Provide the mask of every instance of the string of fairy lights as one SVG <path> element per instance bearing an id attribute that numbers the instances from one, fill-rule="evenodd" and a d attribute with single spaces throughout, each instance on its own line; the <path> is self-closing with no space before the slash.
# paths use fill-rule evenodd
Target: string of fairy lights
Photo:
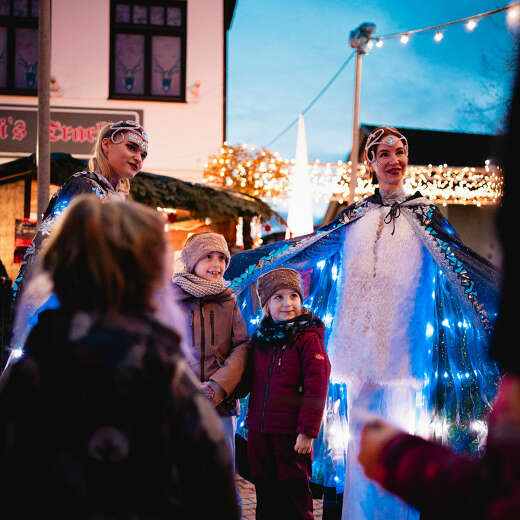
<path id="1" fill-rule="evenodd" d="M 290 192 L 290 178 L 295 160 L 284 159 L 277 153 L 248 144 L 234 145 L 225 143 L 216 154 L 204 165 L 204 179 L 207 183 L 237 190 L 282 205 L 288 200 Z M 407 170 L 406 183 L 410 190 L 418 190 L 427 198 L 436 204 L 446 205 L 453 204 L 482 206 L 498 204 L 503 192 L 503 179 L 500 167 L 487 162 L 481 167 L 453 167 L 446 165 L 410 165 Z M 351 176 L 351 162 L 338 161 L 334 163 L 317 161 L 309 163 L 308 170 L 314 201 L 334 200 L 340 203 L 349 200 L 349 187 Z M 354 201 L 375 193 L 367 165 L 363 163 L 359 166 Z"/>
<path id="2" fill-rule="evenodd" d="M 436 204 L 447 206 L 448 204 L 484 206 L 497 204 L 501 199 L 503 192 L 503 177 L 500 167 L 492 165 L 487 161 L 483 167 L 450 167 L 446 164 L 434 166 L 430 164 L 426 166 L 410 165 L 407 170 L 405 181 L 407 186 L 411 192 L 418 190 L 424 196 Z M 359 170 L 354 200 L 358 200 L 374 193 L 375 188 L 367 167 L 364 163 Z M 342 203 L 348 200 L 351 168 L 350 162 L 341 165 L 342 173 L 338 183 L 340 189 L 334 192 L 331 199 Z"/>
<path id="3" fill-rule="evenodd" d="M 435 31 L 433 38 L 435 42 L 439 42 L 443 40 L 446 28 L 456 25 L 464 24 L 465 28 L 469 33 L 475 30 L 480 20 L 492 16 L 501 12 L 506 12 L 506 22 L 509 27 L 516 28 L 520 22 L 520 2 L 514 2 L 506 6 L 460 19 L 433 26 L 385 35 L 375 36 L 371 39 L 375 41 L 376 47 L 381 48 L 385 40 L 399 38 L 402 44 L 406 44 L 410 41 L 410 37 L 415 34 L 430 31 Z"/>

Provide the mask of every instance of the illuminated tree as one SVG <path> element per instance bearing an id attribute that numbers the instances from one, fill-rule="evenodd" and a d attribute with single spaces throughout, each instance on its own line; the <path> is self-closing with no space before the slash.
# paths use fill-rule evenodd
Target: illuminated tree
<path id="1" fill-rule="evenodd" d="M 210 184 L 232 189 L 257 197 L 270 199 L 278 197 L 288 190 L 289 169 L 290 162 L 281 158 L 278 153 L 273 153 L 268 150 L 245 144 L 231 145 L 224 143 L 217 154 L 210 157 L 204 168 L 204 180 Z"/>

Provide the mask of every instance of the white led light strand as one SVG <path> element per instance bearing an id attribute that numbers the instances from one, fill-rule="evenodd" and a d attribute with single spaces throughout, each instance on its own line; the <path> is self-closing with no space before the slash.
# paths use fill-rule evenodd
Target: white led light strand
<path id="1" fill-rule="evenodd" d="M 466 24 L 466 29 L 470 32 L 474 30 L 481 19 L 494 15 L 501 12 L 507 11 L 506 21 L 509 27 L 517 27 L 520 22 L 520 2 L 515 2 L 507 6 L 445 23 L 420 29 L 416 29 L 385 35 L 376 35 L 371 38 L 376 40 L 376 47 L 381 47 L 383 40 L 390 39 L 399 38 L 402 44 L 407 44 L 411 35 L 423 32 L 436 30 L 434 39 L 438 42 L 442 40 L 444 35 L 440 29 L 450 26 L 460 24 Z"/>
<path id="2" fill-rule="evenodd" d="M 492 165 L 487 161 L 482 167 L 451 167 L 447 165 L 410 165 L 407 170 L 406 183 L 412 191 L 418 190 L 434 203 L 444 205 L 451 204 L 485 206 L 498 204 L 503 194 L 503 179 L 500 167 Z M 205 166 L 204 180 L 210 184 L 227 187 L 232 186 L 258 197 L 280 203 L 286 202 L 291 171 L 294 165 L 294 160 L 285 159 L 276 154 L 268 158 L 263 150 L 234 162 L 228 158 L 238 150 L 247 150 L 253 154 L 257 148 L 246 144 L 231 146 L 226 143 L 218 155 L 212 157 Z M 317 160 L 309 163 L 308 168 L 313 197 L 317 201 L 334 200 L 342 204 L 350 198 L 349 185 L 351 177 L 351 164 L 340 161 L 334 163 Z M 374 187 L 366 164 L 359 164 L 354 200 L 359 200 L 374 193 Z"/>

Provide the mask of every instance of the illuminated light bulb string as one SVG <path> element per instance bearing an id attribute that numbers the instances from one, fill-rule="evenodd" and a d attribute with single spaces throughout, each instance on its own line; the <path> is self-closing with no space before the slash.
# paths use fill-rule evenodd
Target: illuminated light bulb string
<path id="1" fill-rule="evenodd" d="M 410 30 L 402 32 L 379 36 L 375 36 L 371 39 L 375 41 L 376 47 L 383 47 L 383 40 L 399 38 L 402 44 L 408 44 L 411 35 L 428 31 L 436 31 L 433 37 L 434 41 L 439 42 L 444 38 L 444 29 L 450 26 L 461 24 L 465 24 L 466 30 L 471 33 L 477 26 L 478 22 L 482 19 L 496 14 L 502 12 L 507 11 L 507 23 L 512 27 L 516 27 L 520 22 L 520 2 L 515 2 L 507 6 L 460 19 L 437 25 L 419 29 Z"/>
<path id="2" fill-rule="evenodd" d="M 424 196 L 436 204 L 445 205 L 450 204 L 483 206 L 497 204 L 503 196 L 503 177 L 501 168 L 486 161 L 484 167 L 451 167 L 446 164 L 434 166 L 430 164 L 426 166 L 414 165 L 409 165 L 404 179 L 411 192 L 418 190 Z M 349 199 L 350 192 L 349 188 L 351 171 L 351 162 L 337 166 L 342 170 L 338 180 L 337 188 L 333 190 L 332 199 L 342 203 Z M 354 200 L 359 200 L 374 193 L 375 187 L 372 183 L 370 173 L 365 162 L 359 168 Z"/>

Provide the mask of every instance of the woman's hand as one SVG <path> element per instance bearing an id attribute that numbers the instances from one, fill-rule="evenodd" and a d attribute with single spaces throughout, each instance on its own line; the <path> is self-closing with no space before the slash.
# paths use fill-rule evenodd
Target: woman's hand
<path id="1" fill-rule="evenodd" d="M 298 434 L 294 448 L 294 452 L 295 451 L 300 454 L 309 454 L 312 452 L 313 438 L 303 433 Z"/>
<path id="2" fill-rule="evenodd" d="M 402 432 L 379 418 L 365 424 L 361 432 L 360 447 L 360 451 L 358 456 L 358 460 L 362 466 L 367 477 L 374 478 L 377 465 L 381 452 L 386 443 L 393 437 Z"/>

